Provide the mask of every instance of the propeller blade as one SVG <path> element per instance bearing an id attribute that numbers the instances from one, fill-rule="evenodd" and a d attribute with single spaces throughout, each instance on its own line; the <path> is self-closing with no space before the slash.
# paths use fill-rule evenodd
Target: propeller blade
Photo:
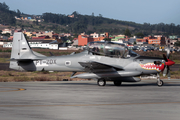
<path id="1" fill-rule="evenodd" d="M 167 72 L 167 66 L 165 66 L 165 69 L 163 71 L 163 76 L 166 76 Z"/>
<path id="2" fill-rule="evenodd" d="M 167 75 L 169 80 L 171 76 L 170 72 L 170 69 L 168 65 L 167 67 Z"/>
<path id="3" fill-rule="evenodd" d="M 169 60 L 170 50 L 170 45 L 168 43 L 167 53 L 167 57 Z"/>
<path id="4" fill-rule="evenodd" d="M 163 72 L 163 76 L 166 76 L 167 74 L 169 80 L 171 75 L 170 74 L 170 67 L 169 66 L 174 64 L 175 63 L 171 60 L 169 60 L 170 54 L 170 45 L 168 42 L 167 51 L 167 57 L 164 53 L 163 56 L 163 57 L 166 62 L 165 63 L 165 67 Z"/>
<path id="5" fill-rule="evenodd" d="M 169 70 L 167 77 L 168 76 L 169 81 L 171 77 L 171 76 L 170 72 Z"/>
<path id="6" fill-rule="evenodd" d="M 166 62 L 168 61 L 168 60 L 165 54 L 163 54 L 163 57 Z"/>

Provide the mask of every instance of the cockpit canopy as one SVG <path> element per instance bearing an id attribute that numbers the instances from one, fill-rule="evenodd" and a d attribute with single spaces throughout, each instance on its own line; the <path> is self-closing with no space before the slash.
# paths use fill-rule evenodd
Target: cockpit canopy
<path id="1" fill-rule="evenodd" d="M 87 45 L 87 50 L 93 54 L 96 55 L 100 55 L 112 57 L 119 58 L 126 58 L 130 57 L 130 55 L 127 47 L 123 44 L 116 43 L 110 42 L 106 42 L 108 41 L 104 42 L 97 41 L 95 42 L 89 42 Z M 139 54 L 133 53 L 135 56 L 136 56 Z"/>

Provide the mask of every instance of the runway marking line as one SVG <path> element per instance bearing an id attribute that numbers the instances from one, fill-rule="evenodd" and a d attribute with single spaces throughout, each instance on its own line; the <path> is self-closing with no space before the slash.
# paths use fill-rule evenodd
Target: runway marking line
<path id="1" fill-rule="evenodd" d="M 156 104 L 180 104 L 180 102 L 159 102 L 155 103 L 127 103 L 113 104 L 82 104 L 68 105 L 0 105 L 0 107 L 57 107 L 62 106 L 71 107 L 75 107 L 80 106 L 78 107 L 83 106 L 108 106 L 119 105 L 117 106 L 124 105 L 141 105 Z"/>
<path id="2" fill-rule="evenodd" d="M 27 90 L 22 88 L 17 88 L 5 87 L 0 87 L 0 90 L 2 88 L 7 89 L 5 88 L 11 89 L 13 90 L 1 90 L 0 92 L 7 92 L 18 91 L 22 91 Z"/>

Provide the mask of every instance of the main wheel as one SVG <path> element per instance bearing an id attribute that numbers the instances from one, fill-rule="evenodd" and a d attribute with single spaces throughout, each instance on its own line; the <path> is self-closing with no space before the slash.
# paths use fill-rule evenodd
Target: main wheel
<path id="1" fill-rule="evenodd" d="M 158 80 L 157 83 L 157 85 L 160 87 L 164 85 L 162 84 L 164 84 L 162 80 Z"/>
<path id="2" fill-rule="evenodd" d="M 120 81 L 113 81 L 115 86 L 120 86 L 122 82 Z"/>
<path id="3" fill-rule="evenodd" d="M 105 86 L 106 85 L 106 81 L 103 79 L 98 79 L 97 84 L 100 86 Z"/>

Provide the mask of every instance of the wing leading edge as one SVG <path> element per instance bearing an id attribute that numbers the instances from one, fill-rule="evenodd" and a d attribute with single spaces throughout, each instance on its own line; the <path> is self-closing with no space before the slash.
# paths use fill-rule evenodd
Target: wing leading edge
<path id="1" fill-rule="evenodd" d="M 93 61 L 89 61 L 91 62 L 79 62 L 80 65 L 85 68 L 85 71 L 90 72 L 94 72 L 92 73 L 99 72 L 106 72 L 106 71 L 110 72 L 114 71 L 123 70 L 123 68 L 122 67 L 112 66 L 114 65 L 109 65 L 97 62 Z"/>

